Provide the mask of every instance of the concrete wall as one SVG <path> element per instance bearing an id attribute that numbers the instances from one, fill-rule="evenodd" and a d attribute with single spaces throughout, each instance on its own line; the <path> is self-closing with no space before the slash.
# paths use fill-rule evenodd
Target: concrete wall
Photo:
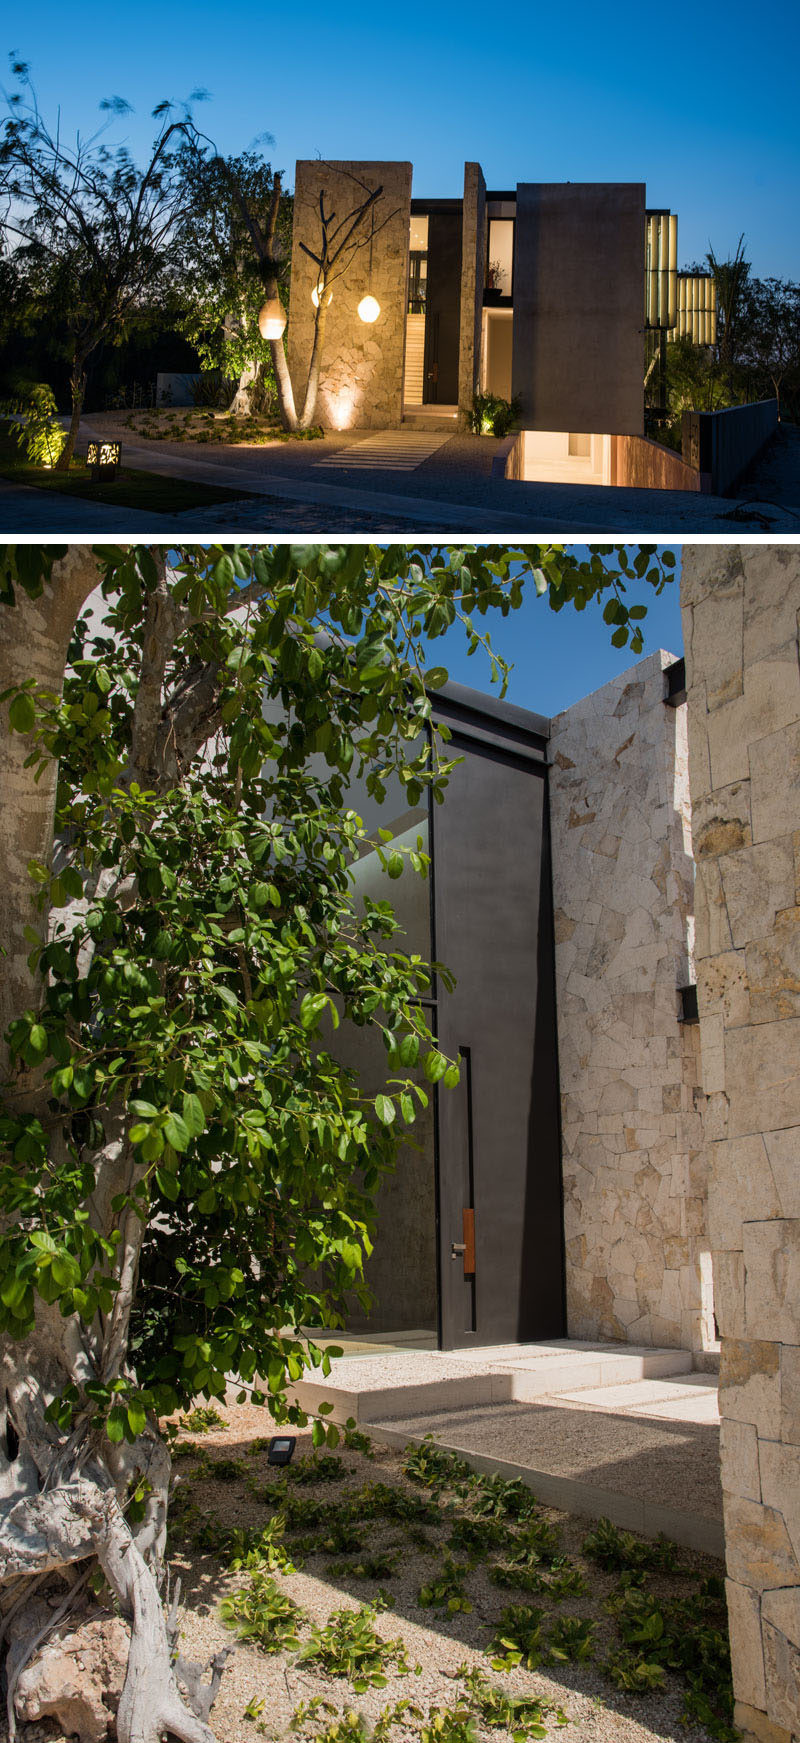
<path id="1" fill-rule="evenodd" d="M 643 433 L 645 188 L 643 184 L 518 184 L 514 268 L 514 344 L 512 386 L 522 403 L 521 424 L 532 429 L 639 434 Z"/>
<path id="2" fill-rule="evenodd" d="M 800 1724 L 800 653 L 800 549 L 796 547 L 684 546 L 681 592 L 687 665 L 691 789 L 697 862 L 697 962 L 709 1180 L 709 1204 L 717 1314 L 721 1331 L 722 1481 L 737 1727 L 762 1743 L 790 1743 Z"/>
<path id="3" fill-rule="evenodd" d="M 702 479 L 701 488 L 714 494 L 724 494 L 730 490 L 775 433 L 778 422 L 778 402 L 774 399 L 712 412 L 686 411 L 682 419 L 682 451 L 684 460 L 700 472 Z"/>
<path id="4" fill-rule="evenodd" d="M 666 707 L 663 669 L 673 656 L 659 651 L 552 720 L 551 805 L 569 1336 L 692 1349 L 713 1366 L 704 1160 L 697 1107 L 698 1028 L 679 1023 L 679 987 L 693 979 L 691 958 L 692 874 L 685 707 Z"/>
<path id="5" fill-rule="evenodd" d="M 465 168 L 463 215 L 458 404 L 462 422 L 471 410 L 479 379 L 483 298 L 487 238 L 486 185 L 479 163 L 466 162 Z"/>
<path id="6" fill-rule="evenodd" d="M 700 473 L 683 458 L 665 445 L 640 436 L 626 436 L 612 435 L 611 440 L 611 484 L 624 487 L 670 489 L 699 492 L 703 486 Z"/>
<path id="7" fill-rule="evenodd" d="M 302 402 L 314 335 L 315 311 L 310 297 L 319 271 L 302 248 L 303 242 L 317 254 L 320 242 L 319 198 L 324 189 L 327 211 L 334 210 L 340 221 L 364 199 L 364 187 L 384 189 L 376 204 L 371 286 L 369 268 L 370 216 L 355 237 L 367 244 L 351 254 L 346 272 L 335 280 L 328 315 L 316 420 L 327 428 L 399 426 L 402 415 L 411 184 L 412 164 L 400 162 L 338 162 L 300 161 L 296 168 L 288 347 L 288 362 L 297 401 Z M 357 313 L 358 304 L 370 288 L 382 307 L 375 324 L 363 324 Z"/>

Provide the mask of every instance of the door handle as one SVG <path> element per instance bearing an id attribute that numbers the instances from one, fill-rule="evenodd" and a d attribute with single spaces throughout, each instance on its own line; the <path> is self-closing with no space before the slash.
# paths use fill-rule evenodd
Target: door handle
<path id="1" fill-rule="evenodd" d="M 450 1254 L 451 1260 L 455 1260 L 459 1257 L 462 1257 L 466 1251 L 466 1244 L 454 1242 L 451 1245 L 451 1252 Z"/>

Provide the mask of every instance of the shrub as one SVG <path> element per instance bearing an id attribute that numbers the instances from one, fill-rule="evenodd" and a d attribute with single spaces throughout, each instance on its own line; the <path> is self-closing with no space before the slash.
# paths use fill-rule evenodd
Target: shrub
<path id="1" fill-rule="evenodd" d="M 511 401 L 492 394 L 474 394 L 472 411 L 468 415 L 469 428 L 475 434 L 491 434 L 496 437 L 506 436 L 520 415 L 521 403 L 516 395 Z"/>
<path id="2" fill-rule="evenodd" d="M 16 398 L 5 406 L 6 413 L 23 421 L 9 423 L 9 433 L 24 451 L 26 457 L 31 463 L 47 468 L 54 467 L 66 443 L 66 435 L 58 421 L 56 401 L 50 387 L 44 383 L 33 383 L 19 390 Z"/>

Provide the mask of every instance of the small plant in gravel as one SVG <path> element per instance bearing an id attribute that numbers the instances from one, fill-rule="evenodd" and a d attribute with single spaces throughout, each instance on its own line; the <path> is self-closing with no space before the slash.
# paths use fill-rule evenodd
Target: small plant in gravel
<path id="1" fill-rule="evenodd" d="M 287 1477 L 290 1482 L 301 1485 L 338 1481 L 346 1475 L 342 1459 L 336 1455 L 311 1453 L 302 1457 L 287 1469 Z"/>
<path id="2" fill-rule="evenodd" d="M 596 1625 L 592 1620 L 570 1616 L 557 1618 L 552 1624 L 547 1645 L 547 1663 L 554 1664 L 570 1661 L 585 1662 L 594 1657 L 594 1643 L 596 1632 Z"/>
<path id="3" fill-rule="evenodd" d="M 566 1557 L 560 1556 L 553 1560 L 547 1575 L 543 1577 L 543 1588 L 556 1603 L 570 1597 L 586 1595 L 590 1589 L 588 1580 L 580 1568 Z"/>
<path id="4" fill-rule="evenodd" d="M 495 1634 L 487 1650 L 491 1655 L 492 1668 L 499 1671 L 509 1671 L 521 1665 L 530 1670 L 535 1670 L 541 1664 L 545 1648 L 542 1630 L 545 1614 L 543 1610 L 524 1605 L 510 1605 L 502 1613 Z"/>
<path id="5" fill-rule="evenodd" d="M 229 1546 L 229 1566 L 233 1571 L 258 1569 L 277 1570 L 286 1573 L 296 1572 L 296 1565 L 289 1556 L 283 1543 L 284 1521 L 280 1515 L 275 1515 L 260 1530 L 250 1531 L 233 1528 Z"/>
<path id="6" fill-rule="evenodd" d="M 466 1700 L 486 1728 L 507 1730 L 516 1743 L 523 1743 L 530 1738 L 543 1738 L 546 1734 L 545 1717 L 552 1717 L 557 1725 L 568 1724 L 567 1716 L 563 1709 L 534 1696 L 510 1696 L 502 1690 L 478 1667 L 471 1668 L 463 1663 L 455 1673 L 464 1686 Z"/>
<path id="7" fill-rule="evenodd" d="M 379 1550 L 358 1560 L 340 1560 L 327 1564 L 326 1572 L 333 1577 L 349 1577 L 376 1580 L 393 1577 L 400 1552 L 399 1549 L 387 1549 Z"/>
<path id="8" fill-rule="evenodd" d="M 503 1518 L 529 1519 L 539 1515 L 540 1508 L 531 1490 L 518 1478 L 504 1479 L 498 1473 L 490 1476 L 482 1475 L 474 1480 L 473 1511 L 479 1516 L 491 1516 Z"/>
<path id="9" fill-rule="evenodd" d="M 467 1515 L 457 1519 L 453 1525 L 448 1541 L 449 1547 L 466 1553 L 473 1557 L 484 1557 L 493 1549 L 504 1547 L 513 1541 L 512 1532 L 504 1521 L 492 1518 L 480 1519 L 473 1518 Z"/>
<path id="10" fill-rule="evenodd" d="M 601 1664 L 602 1671 L 615 1685 L 627 1693 L 644 1695 L 660 1692 L 666 1687 L 666 1673 L 661 1664 L 627 1648 L 622 1648 L 611 1652 Z"/>
<path id="11" fill-rule="evenodd" d="M 411 1668 L 403 1641 L 399 1638 L 384 1640 L 377 1632 L 373 1624 L 378 1607 L 373 1604 L 356 1610 L 344 1609 L 333 1612 L 324 1625 L 313 1625 L 309 1639 L 299 1652 L 296 1663 L 306 1665 L 312 1665 L 327 1676 L 347 1678 L 357 1693 L 364 1692 L 369 1686 L 382 1687 L 386 1685 L 389 1670 L 396 1675 L 408 1674 Z"/>
<path id="12" fill-rule="evenodd" d="M 420 1743 L 479 1743 L 480 1735 L 476 1718 L 470 1706 L 459 1702 L 450 1707 L 432 1707 L 419 1731 Z"/>
<path id="13" fill-rule="evenodd" d="M 583 1553 L 608 1572 L 620 1569 L 674 1572 L 679 1568 L 678 1547 L 661 1534 L 654 1542 L 641 1539 L 628 1531 L 620 1530 L 606 1518 L 602 1518 L 594 1531 L 588 1534 L 582 1545 Z"/>
<path id="14" fill-rule="evenodd" d="M 242 1461 L 229 1458 L 221 1458 L 208 1461 L 205 1473 L 217 1481 L 228 1482 L 237 1481 L 245 1475 L 245 1468 Z"/>
<path id="15" fill-rule="evenodd" d="M 470 1613 L 473 1606 L 466 1593 L 463 1582 L 469 1570 L 467 1564 L 457 1563 L 451 1556 L 446 1555 L 438 1575 L 421 1586 L 418 1593 L 417 1602 L 422 1607 L 447 1608 L 449 1613 L 454 1614 L 459 1612 Z"/>
<path id="16" fill-rule="evenodd" d="M 236 1631 L 240 1638 L 255 1642 L 263 1652 L 273 1654 L 287 1650 L 296 1651 L 300 1646 L 298 1631 L 306 1618 L 302 1609 L 286 1594 L 281 1592 L 275 1582 L 267 1572 L 257 1570 L 252 1574 L 248 1587 L 242 1587 L 221 1601 L 220 1616 L 225 1626 Z"/>
<path id="17" fill-rule="evenodd" d="M 360 1452 L 369 1459 L 374 1459 L 373 1443 L 369 1435 L 358 1429 L 355 1419 L 350 1416 L 346 1422 L 342 1431 L 343 1443 L 347 1449 Z"/>
<path id="18" fill-rule="evenodd" d="M 459 1494 L 465 1494 L 474 1486 L 476 1479 L 467 1461 L 437 1444 L 430 1435 L 418 1446 L 410 1445 L 404 1451 L 403 1473 L 412 1481 L 437 1492 L 451 1490 Z"/>
<path id="19" fill-rule="evenodd" d="M 210 1406 L 196 1406 L 190 1411 L 179 1418 L 179 1426 L 181 1430 L 196 1434 L 205 1434 L 218 1427 L 226 1427 L 226 1420 L 214 1407 Z"/>
<path id="20" fill-rule="evenodd" d="M 643 1665 L 678 1672 L 685 1686 L 682 1718 L 688 1723 L 699 1721 L 724 1743 L 732 1738 L 733 1698 L 723 1582 L 715 1576 L 701 1582 L 696 1593 L 674 1601 L 661 1600 L 640 1585 L 621 1583 L 604 1607 L 615 1617 L 623 1645 L 621 1651 L 610 1655 L 604 1667 L 611 1680 L 631 1691 L 635 1686 L 646 1692 L 652 1681 Z"/>
<path id="21" fill-rule="evenodd" d="M 376 1481 L 367 1483 L 351 1495 L 350 1502 L 354 1515 L 364 1520 L 382 1518 L 392 1521 L 437 1524 L 441 1522 L 441 1513 L 437 1504 L 407 1493 L 398 1487 Z"/>

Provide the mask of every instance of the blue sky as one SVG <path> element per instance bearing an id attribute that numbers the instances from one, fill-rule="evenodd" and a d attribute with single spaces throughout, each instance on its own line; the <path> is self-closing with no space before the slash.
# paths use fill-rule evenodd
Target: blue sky
<path id="1" fill-rule="evenodd" d="M 539 5 L 512 0 L 497 10 L 478 0 L 443 0 L 423 8 L 384 8 L 377 0 L 267 7 L 245 0 L 225 11 L 205 0 L 117 5 L 88 0 L 78 9 L 42 0 L 35 9 L 14 0 L 6 6 L 6 45 L 31 63 L 42 109 L 51 120 L 59 103 L 64 134 L 92 131 L 100 98 L 120 94 L 135 106 L 123 130 L 143 153 L 153 132 L 149 112 L 164 97 L 179 100 L 201 85 L 213 99 L 197 108 L 197 118 L 225 152 L 239 152 L 265 132 L 273 134 L 272 161 L 292 173 L 296 157 L 412 158 L 415 195 L 460 195 L 465 157 L 480 160 L 490 186 L 501 188 L 523 180 L 645 180 L 649 204 L 678 211 L 680 263 L 703 258 L 710 240 L 719 256 L 732 252 L 742 231 L 755 273 L 800 279 L 800 228 L 796 221 L 800 147 L 792 80 L 800 49 L 800 11 L 795 0 L 731 0 L 722 12 L 642 7 L 640 3 Z"/>
<path id="2" fill-rule="evenodd" d="M 505 619 L 495 614 L 478 621 L 480 628 L 488 628 L 494 649 L 513 665 L 506 699 L 550 717 L 624 672 L 638 659 L 662 647 L 679 657 L 684 653 L 679 606 L 680 546 L 671 545 L 676 557 L 675 578 L 658 597 L 650 586 L 627 583 L 626 602 L 646 604 L 643 655 L 633 656 L 629 648 L 617 649 L 611 646 L 611 628 L 602 621 L 602 604 L 590 604 L 581 614 L 566 605 L 560 613 L 552 613 L 545 597 L 538 598 L 532 588 L 524 597 L 522 606 Z M 465 653 L 466 637 L 459 624 L 429 646 L 429 662 L 444 665 L 451 679 L 480 691 L 499 693 L 492 684 L 488 659 L 480 648 L 472 657 Z M 585 547 L 571 547 L 584 556 Z"/>

